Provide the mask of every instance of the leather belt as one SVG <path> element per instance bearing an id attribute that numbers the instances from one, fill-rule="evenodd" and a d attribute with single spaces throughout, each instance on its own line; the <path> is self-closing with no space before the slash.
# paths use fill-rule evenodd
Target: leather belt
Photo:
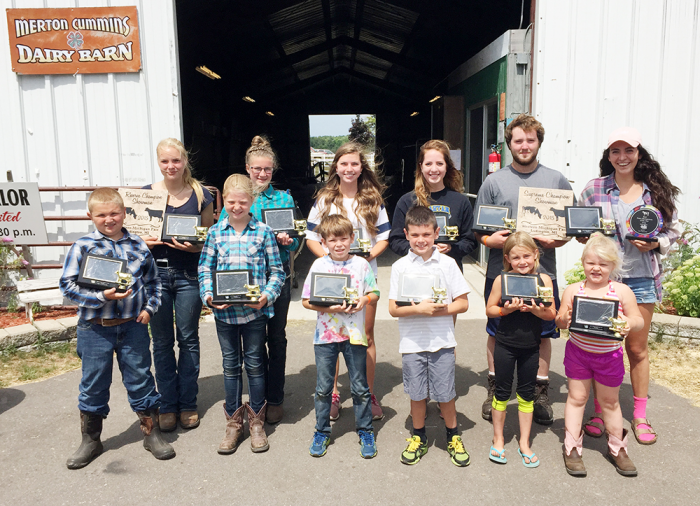
<path id="1" fill-rule="evenodd" d="M 88 321 L 93 324 L 100 325 L 106 327 L 111 327 L 119 325 L 135 320 L 135 316 L 130 318 L 119 319 L 115 319 L 95 318 Z"/>

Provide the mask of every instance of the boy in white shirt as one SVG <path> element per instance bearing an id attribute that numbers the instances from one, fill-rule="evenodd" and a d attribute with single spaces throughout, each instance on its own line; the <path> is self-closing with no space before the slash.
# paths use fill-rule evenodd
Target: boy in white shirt
<path id="1" fill-rule="evenodd" d="M 434 243 L 440 233 L 435 216 L 429 208 L 416 205 L 406 213 L 404 231 L 411 248 L 407 255 L 394 263 L 392 268 L 389 301 L 389 311 L 392 316 L 399 318 L 400 348 L 402 359 L 404 390 L 410 396 L 413 434 L 401 456 L 401 462 L 410 465 L 416 464 L 428 450 L 425 426 L 426 408 L 428 396 L 438 402 L 445 422 L 449 455 L 453 464 L 465 468 L 471 461 L 459 435 L 455 405 L 455 353 L 454 316 L 467 311 L 469 287 L 453 258 L 438 253 Z M 403 306 L 396 305 L 399 294 L 399 282 L 401 275 L 421 273 L 439 276 L 441 288 L 446 288 L 447 293 L 444 303 L 436 303 L 429 299 Z"/>

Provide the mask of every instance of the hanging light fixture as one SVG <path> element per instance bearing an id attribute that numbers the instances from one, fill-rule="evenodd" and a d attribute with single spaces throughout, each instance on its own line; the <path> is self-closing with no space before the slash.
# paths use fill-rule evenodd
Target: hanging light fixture
<path id="1" fill-rule="evenodd" d="M 205 66 L 198 66 L 197 65 L 196 70 L 197 71 L 209 78 L 213 80 L 221 79 L 221 77 L 217 74 Z"/>

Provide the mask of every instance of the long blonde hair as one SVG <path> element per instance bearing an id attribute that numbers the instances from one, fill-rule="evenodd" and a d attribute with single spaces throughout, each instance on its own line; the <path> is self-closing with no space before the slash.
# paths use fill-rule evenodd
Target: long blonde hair
<path id="1" fill-rule="evenodd" d="M 180 154 L 180 156 L 185 163 L 185 166 L 183 174 L 183 184 L 191 187 L 196 195 L 198 202 L 198 207 L 201 213 L 204 198 L 203 191 L 203 184 L 192 176 L 192 168 L 189 161 L 189 154 L 182 143 L 178 140 L 174 138 L 165 138 L 158 143 L 156 151 L 158 156 L 161 149 L 168 148 L 172 148 L 177 149 Z"/>
<path id="2" fill-rule="evenodd" d="M 418 204 L 427 207 L 429 206 L 430 190 L 429 184 L 422 172 L 422 164 L 428 150 L 435 150 L 441 153 L 444 159 L 447 169 L 443 181 L 445 187 L 460 193 L 464 191 L 462 172 L 456 168 L 450 155 L 449 146 L 447 142 L 440 140 L 430 140 L 421 146 L 416 169 L 414 190 Z"/>
<path id="3" fill-rule="evenodd" d="M 377 173 L 369 167 L 363 152 L 363 146 L 353 142 L 349 142 L 344 144 L 337 150 L 329 172 L 329 178 L 325 186 L 317 192 L 316 199 L 319 204 L 324 203 L 320 213 L 321 220 L 330 214 L 333 203 L 343 216 L 347 217 L 343 202 L 343 196 L 340 190 L 340 178 L 337 172 L 338 161 L 342 156 L 355 153 L 359 156 L 362 170 L 357 180 L 358 191 L 354 198 L 356 205 L 355 211 L 357 215 L 364 223 L 368 231 L 373 235 L 377 235 L 378 231 L 376 224 L 383 201 L 382 195 L 385 188 Z"/>
<path id="4" fill-rule="evenodd" d="M 510 235 L 506 241 L 503 248 L 503 257 L 504 271 L 509 272 L 513 270 L 513 268 L 508 259 L 509 254 L 514 247 L 521 247 L 533 252 L 535 255 L 535 262 L 533 268 L 533 273 L 538 271 L 539 265 L 539 249 L 533 238 L 525 232 L 519 231 Z"/>

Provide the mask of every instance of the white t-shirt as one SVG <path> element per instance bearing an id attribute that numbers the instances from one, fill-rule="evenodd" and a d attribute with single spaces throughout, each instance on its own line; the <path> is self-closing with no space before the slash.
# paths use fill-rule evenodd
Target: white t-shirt
<path id="1" fill-rule="evenodd" d="M 353 314 L 345 313 L 330 313 L 318 312 L 314 344 L 326 344 L 350 340 L 351 344 L 368 345 L 365 329 L 364 317 L 365 311 L 363 310 Z M 375 277 L 367 261 L 359 256 L 351 255 L 345 262 L 333 261 L 329 255 L 315 260 L 310 269 L 304 284 L 302 292 L 302 299 L 309 299 L 312 273 L 316 272 L 340 274 L 351 274 L 352 286 L 358 290 L 358 294 L 365 295 L 373 291 L 379 298 L 379 291 L 376 285 Z"/>
<path id="2" fill-rule="evenodd" d="M 454 259 L 446 255 L 439 253 L 434 247 L 432 256 L 426 261 L 411 251 L 393 264 L 391 274 L 389 300 L 397 300 L 400 273 L 427 273 L 440 276 L 440 287 L 447 287 L 447 298 L 445 302 L 449 304 L 457 297 L 470 292 L 470 288 Z M 444 348 L 452 348 L 457 345 L 454 334 L 454 321 L 451 315 L 430 317 L 419 315 L 399 317 L 400 347 L 400 353 L 434 352 Z"/>
<path id="3" fill-rule="evenodd" d="M 391 231 L 391 227 L 385 207 L 381 205 L 375 226 L 378 228 L 378 235 L 372 236 L 367 229 L 365 224 L 356 214 L 355 209 L 357 204 L 354 198 L 343 198 L 343 206 L 346 212 L 346 216 L 351 221 L 353 228 L 362 230 L 362 233 L 365 238 L 370 238 L 372 248 L 378 241 L 387 240 Z M 324 201 L 316 201 L 311 210 L 307 222 L 308 228 L 306 234 L 307 240 L 312 240 L 321 243 L 321 236 L 315 230 L 321 220 L 321 211 L 325 206 Z M 332 203 L 329 215 L 343 214 L 336 205 Z M 376 259 L 369 261 L 376 278 L 378 272 Z M 328 252 L 327 247 L 323 249 Z"/>

